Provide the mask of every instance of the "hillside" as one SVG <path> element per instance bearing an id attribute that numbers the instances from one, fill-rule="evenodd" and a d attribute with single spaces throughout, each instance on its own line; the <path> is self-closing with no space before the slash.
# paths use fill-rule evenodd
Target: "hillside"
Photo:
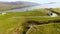
<path id="1" fill-rule="evenodd" d="M 15 9 L 25 7 L 31 6 L 38 5 L 37 3 L 26 2 L 22 1 L 17 1 L 19 2 L 0 2 L 0 11 L 12 9 Z"/>
<path id="2" fill-rule="evenodd" d="M 60 34 L 60 16 L 56 17 L 52 17 L 48 16 L 46 10 L 44 9 L 35 9 L 37 10 L 32 10 L 24 12 L 8 12 L 4 15 L 0 14 L 0 34 L 56 34 Z M 30 17 L 31 16 L 33 17 Z M 45 16 L 47 17 L 44 17 Z M 52 33 L 52 32 L 53 32 L 54 33 Z"/>

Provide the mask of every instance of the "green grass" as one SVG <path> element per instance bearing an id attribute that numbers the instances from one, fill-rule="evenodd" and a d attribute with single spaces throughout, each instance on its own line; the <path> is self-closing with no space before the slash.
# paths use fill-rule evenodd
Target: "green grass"
<path id="1" fill-rule="evenodd" d="M 20 25 L 25 22 L 29 20 L 42 21 L 42 22 L 47 20 L 56 20 L 57 18 L 9 18 L 9 19 L 0 20 L 0 32 L 6 33 L 8 31 L 10 33 L 14 32 L 16 29 L 13 29 L 16 28 L 18 29 L 22 27 L 18 25 Z M 8 30 L 10 29 L 13 28 L 12 30 Z M 24 29 L 22 28 L 22 29 Z M 22 26 L 23 26 L 23 25 Z M 19 26 L 19 27 L 18 26 Z"/>
<path id="2" fill-rule="evenodd" d="M 28 34 L 60 34 L 60 23 L 52 23 L 54 24 L 50 23 L 52 24 L 48 24 L 35 26 L 35 28 L 33 27 L 26 33 Z"/>
<path id="3" fill-rule="evenodd" d="M 20 12 L 7 12 L 7 14 L 5 15 L 0 14 L 0 20 L 3 19 L 10 18 L 11 17 L 15 17 L 26 16 L 48 16 L 46 12 L 45 14 L 45 11 L 39 10 L 30 10 L 32 11 Z"/>
<path id="4" fill-rule="evenodd" d="M 22 24 L 25 19 L 23 18 L 9 18 L 11 19 L 0 20 L 0 33 L 2 33 L 6 32 L 4 33 L 12 31 L 12 29 L 16 28 L 17 27 L 21 24 Z"/>
<path id="5" fill-rule="evenodd" d="M 55 9 L 51 9 L 53 10 L 59 13 L 60 13 L 60 8 L 53 8 Z"/>
<path id="6" fill-rule="evenodd" d="M 41 19 L 43 20 L 43 18 L 40 19 L 40 18 L 31 18 L 31 19 L 30 18 L 10 18 L 10 19 L 0 20 L 0 32 L 5 32 L 5 31 L 7 32 L 8 31 L 9 32 L 9 29 L 18 27 L 18 25 L 19 25 L 27 21 L 27 20 L 35 20 L 35 21 L 38 21 L 38 20 L 41 21 Z M 52 19 L 47 19 L 47 18 L 44 21 L 46 21 L 46 20 L 52 20 Z M 6 30 L 8 30 L 6 31 Z M 20 27 L 21 27 L 21 26 Z M 13 31 L 12 32 L 13 32 Z M 11 32 L 10 33 L 11 33 Z"/>
<path id="7" fill-rule="evenodd" d="M 29 20 L 40 21 L 38 22 L 42 21 L 41 22 L 49 20 L 56 20 L 60 19 L 60 15 L 59 17 L 36 17 L 35 19 L 35 16 L 49 16 L 46 14 L 48 13 L 44 11 L 46 10 L 40 9 L 41 10 L 37 9 L 39 10 L 34 10 L 23 12 L 7 12 L 7 14 L 5 15 L 0 14 L 0 33 L 4 34 L 8 34 L 9 33 L 10 34 L 11 34 L 17 30 L 17 29 L 21 29 L 20 30 L 22 33 L 24 29 L 24 26 L 22 24 Z M 59 34 L 60 32 L 57 32 L 56 29 L 59 28 L 60 29 L 59 25 L 60 27 L 60 23 L 58 24 L 59 23 L 55 24 L 48 24 L 44 25 L 36 26 L 37 29 L 39 29 L 36 33 L 36 29 L 32 28 L 31 31 L 27 32 L 30 34 Z M 34 16 L 34 18 L 11 18 L 14 17 L 21 17 L 22 16 L 26 17 L 29 16 Z M 7 32 L 8 32 L 8 33 L 7 33 Z"/>

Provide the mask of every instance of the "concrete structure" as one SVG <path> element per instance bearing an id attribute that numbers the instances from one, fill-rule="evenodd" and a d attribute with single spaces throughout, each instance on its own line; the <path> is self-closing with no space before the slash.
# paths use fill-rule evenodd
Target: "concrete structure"
<path id="1" fill-rule="evenodd" d="M 47 9 L 47 12 L 50 17 L 57 17 L 58 15 L 58 13 L 54 11 L 50 10 L 52 9 Z"/>
<path id="2" fill-rule="evenodd" d="M 49 10 L 48 15 L 51 17 L 57 17 L 59 15 L 55 13 L 54 13 L 50 11 Z"/>

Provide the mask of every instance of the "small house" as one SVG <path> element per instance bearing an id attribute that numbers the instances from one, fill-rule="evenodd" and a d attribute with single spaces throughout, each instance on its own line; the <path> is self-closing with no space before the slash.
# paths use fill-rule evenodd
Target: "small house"
<path id="1" fill-rule="evenodd" d="M 1 12 L 2 15 L 5 15 L 7 13 L 5 12 Z"/>

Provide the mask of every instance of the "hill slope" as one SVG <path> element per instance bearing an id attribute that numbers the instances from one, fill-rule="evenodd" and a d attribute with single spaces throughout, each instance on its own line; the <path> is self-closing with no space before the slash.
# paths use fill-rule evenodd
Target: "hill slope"
<path id="1" fill-rule="evenodd" d="M 4 10 L 15 9 L 25 7 L 31 6 L 38 5 L 37 3 L 26 2 L 20 1 L 18 2 L 0 2 L 0 11 Z"/>

